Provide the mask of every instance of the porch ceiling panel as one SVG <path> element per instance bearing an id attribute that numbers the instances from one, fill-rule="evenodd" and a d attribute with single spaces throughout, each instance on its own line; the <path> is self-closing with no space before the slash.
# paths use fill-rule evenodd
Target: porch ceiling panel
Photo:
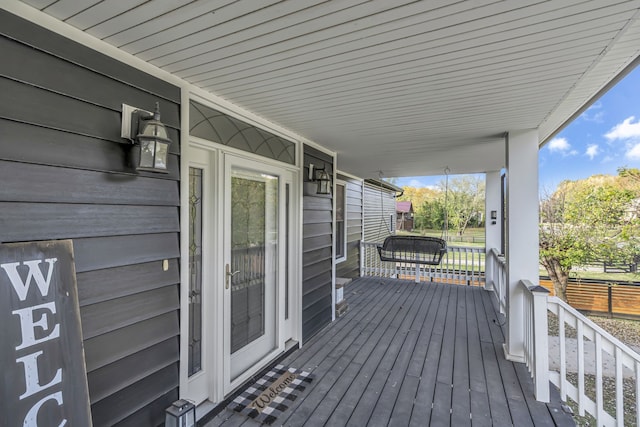
<path id="1" fill-rule="evenodd" d="M 123 1 L 23 0 L 30 5 L 212 93 L 339 153 L 340 169 L 361 176 L 403 176 L 441 173 L 446 165 L 455 173 L 494 170 L 503 166 L 502 135 L 508 130 L 538 128 L 543 143 L 633 62 L 640 54 L 640 0 L 556 0 L 552 1 L 482 0 L 451 1 L 365 0 L 320 1 L 316 0 Z"/>

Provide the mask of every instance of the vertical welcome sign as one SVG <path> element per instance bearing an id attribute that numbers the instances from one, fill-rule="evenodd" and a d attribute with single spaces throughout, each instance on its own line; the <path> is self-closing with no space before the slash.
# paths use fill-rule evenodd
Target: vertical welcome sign
<path id="1" fill-rule="evenodd" d="M 82 339 L 72 245 L 70 240 L 13 244 L 0 244 L 0 367 L 2 378 L 0 401 L 0 426 L 24 426 L 53 427 L 91 426 L 91 420 Z"/>

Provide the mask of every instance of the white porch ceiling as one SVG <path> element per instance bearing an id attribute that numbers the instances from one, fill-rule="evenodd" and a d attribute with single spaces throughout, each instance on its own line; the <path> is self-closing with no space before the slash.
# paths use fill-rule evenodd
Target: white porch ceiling
<path id="1" fill-rule="evenodd" d="M 441 0 L 419 1 L 393 0 L 195 0 L 24 0 L 23 2 L 281 126 L 338 152 L 340 169 L 363 177 L 398 176 L 441 174 L 446 165 L 455 173 L 497 170 L 503 166 L 502 135 L 509 130 L 539 128 L 542 143 L 640 56 L 640 0 L 501 0 Z"/>

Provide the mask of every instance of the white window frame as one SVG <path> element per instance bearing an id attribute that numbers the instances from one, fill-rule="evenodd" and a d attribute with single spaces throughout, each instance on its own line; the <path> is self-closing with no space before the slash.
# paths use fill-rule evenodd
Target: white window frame
<path id="1" fill-rule="evenodd" d="M 347 182 L 340 180 L 336 180 L 336 195 L 337 193 L 337 187 L 341 185 L 344 189 L 343 196 L 343 215 L 344 213 L 343 224 L 344 224 L 342 232 L 343 236 L 342 255 L 341 257 L 337 257 L 338 250 L 338 246 L 337 244 L 338 240 L 336 237 L 335 256 L 335 264 L 343 262 L 347 260 L 347 235 L 348 237 L 347 228 Z M 335 225 L 335 230 L 337 231 L 337 226 L 338 221 L 336 216 Z M 336 196 L 335 198 L 336 208 L 336 214 L 337 212 L 337 205 L 338 201 Z M 337 238 L 337 232 L 336 233 Z"/>

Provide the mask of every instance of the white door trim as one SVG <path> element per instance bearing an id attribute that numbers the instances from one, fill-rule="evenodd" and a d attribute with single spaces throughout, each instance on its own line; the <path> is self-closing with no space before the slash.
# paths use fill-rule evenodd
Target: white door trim
<path id="1" fill-rule="evenodd" d="M 285 350 L 285 345 L 292 340 L 301 343 L 302 337 L 302 267 L 302 224 L 301 175 L 296 167 L 236 150 L 227 150 L 224 146 L 197 138 L 191 138 L 183 149 L 181 189 L 181 286 L 180 293 L 181 303 L 180 396 L 198 402 L 202 401 L 202 396 L 214 403 L 220 402 L 236 387 L 258 371 L 267 363 Z M 289 262 L 289 320 L 284 323 L 284 292 L 278 299 L 279 312 L 276 324 L 277 348 L 265 357 L 251 370 L 244 373 L 232 382 L 224 379 L 228 372 L 225 368 L 224 349 L 224 285 L 222 281 L 225 264 L 223 251 L 218 249 L 223 247 L 224 212 L 224 155 L 232 155 L 246 164 L 259 164 L 262 170 L 277 171 L 287 179 L 282 179 L 281 188 L 288 182 L 290 191 Z M 189 378 L 187 374 L 189 319 L 188 315 L 189 269 L 188 244 L 189 222 L 188 204 L 189 184 L 189 169 L 190 165 L 209 169 L 206 185 L 208 189 L 203 190 L 203 198 L 208 198 L 203 209 L 203 371 Z M 280 272 L 285 272 L 285 259 L 281 256 L 278 267 Z M 285 216 L 281 215 L 281 229 L 284 230 Z"/>

